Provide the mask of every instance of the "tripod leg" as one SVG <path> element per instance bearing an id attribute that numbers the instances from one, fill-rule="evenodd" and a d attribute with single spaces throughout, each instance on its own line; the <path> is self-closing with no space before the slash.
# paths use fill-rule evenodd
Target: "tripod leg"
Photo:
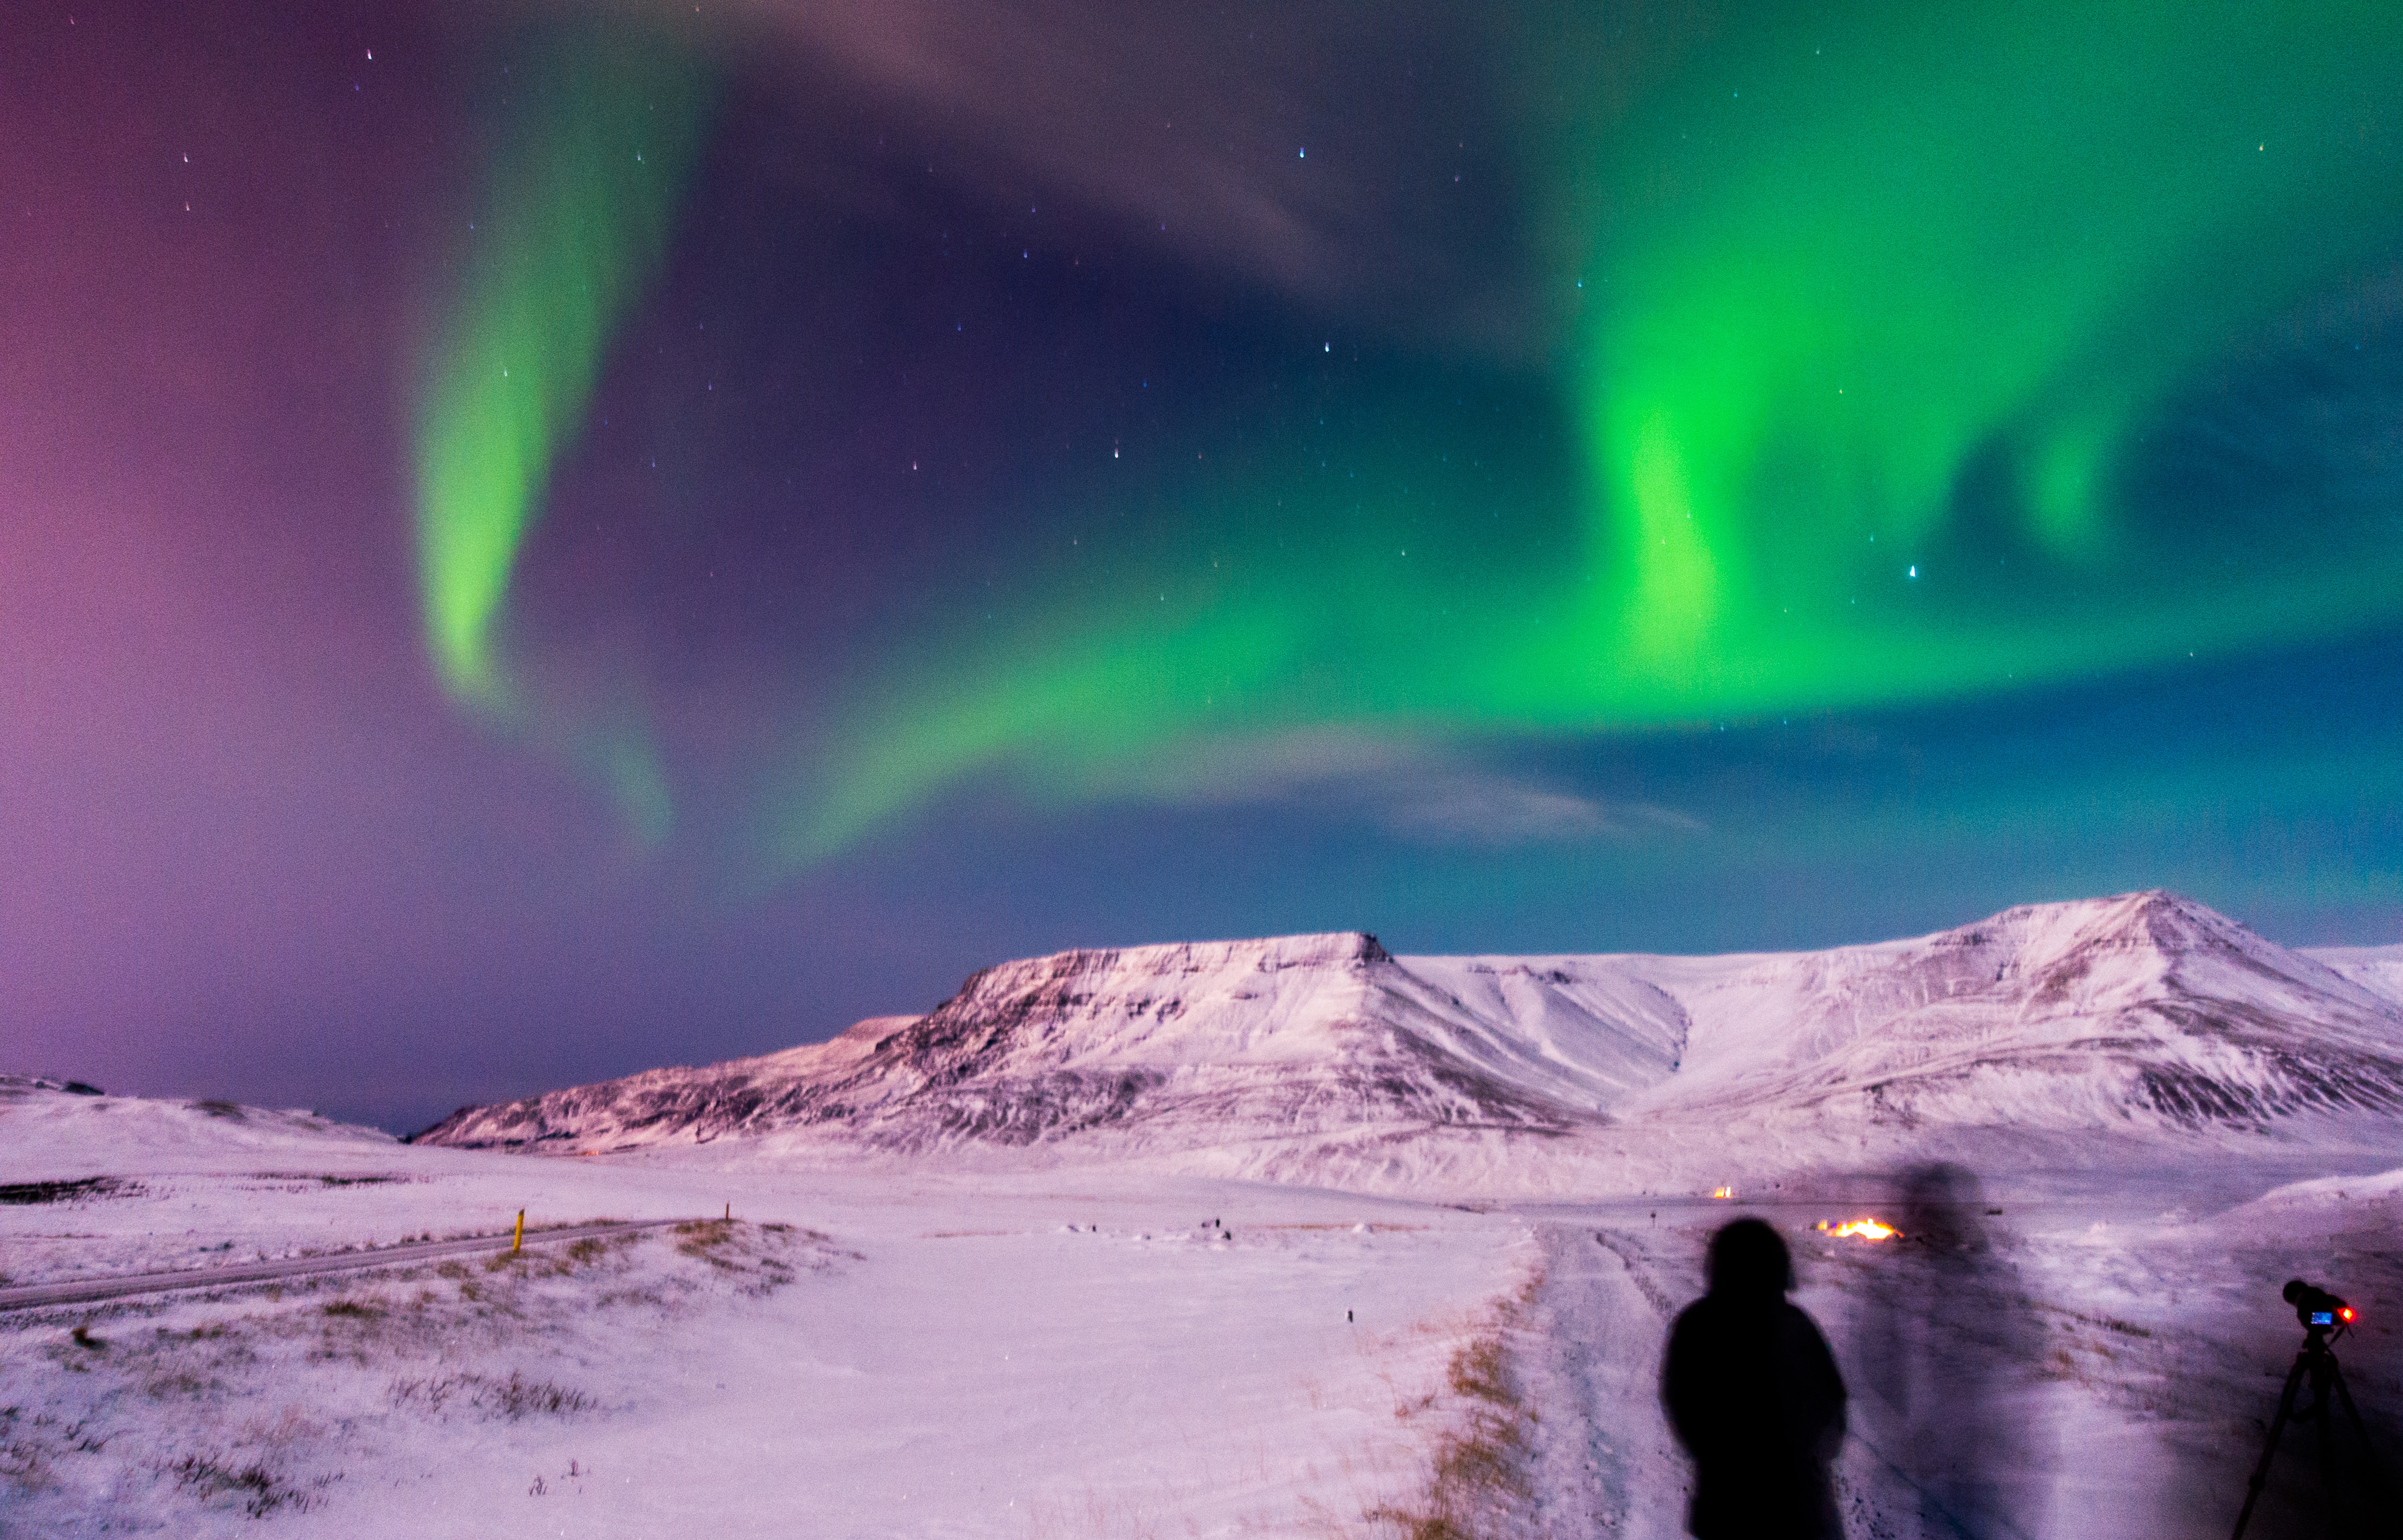
<path id="1" fill-rule="evenodd" d="M 2268 1431 L 2262 1454 L 2248 1481 L 2248 1491 L 2230 1540 L 2241 1540 L 2263 1489 L 2285 1427 L 2291 1415 L 2297 1393 L 2305 1370 L 2306 1359 L 2299 1353 L 2286 1379 L 2275 1414 Z"/>
<path id="2" fill-rule="evenodd" d="M 2355 1432 L 2363 1450 L 2366 1473 L 2370 1486 L 2383 1496 L 2388 1491 L 2383 1469 L 2362 1418 L 2350 1394 L 2340 1367 L 2331 1363 L 2331 1380 L 2339 1400 Z"/>
<path id="3" fill-rule="evenodd" d="M 2324 1358 L 2313 1364 L 2311 1375 L 2313 1397 L 2311 1418 L 2316 1424 L 2316 1441 L 2325 1511 L 2326 1533 L 2331 1540 L 2340 1540 L 2345 1533 L 2345 1505 L 2335 1462 L 2334 1408 L 2328 1381 L 2334 1367 L 2333 1361 Z"/>

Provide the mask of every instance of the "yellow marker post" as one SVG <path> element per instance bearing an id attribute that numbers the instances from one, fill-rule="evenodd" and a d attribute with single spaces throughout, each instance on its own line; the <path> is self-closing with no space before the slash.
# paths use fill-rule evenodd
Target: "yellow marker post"
<path id="1" fill-rule="evenodd" d="M 513 1255 L 521 1251 L 524 1224 L 524 1209 L 520 1209 L 517 1215 L 512 1249 Z"/>

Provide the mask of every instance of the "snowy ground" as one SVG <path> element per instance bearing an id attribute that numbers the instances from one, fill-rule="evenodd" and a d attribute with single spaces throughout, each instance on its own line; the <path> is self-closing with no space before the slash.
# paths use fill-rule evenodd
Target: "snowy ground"
<path id="1" fill-rule="evenodd" d="M 1216 1183 L 1073 1184 L 661 1161 L 618 1166 L 415 1149 L 221 1119 L 177 1152 L 155 1127 L 118 1142 L 145 1163 L 112 1160 L 99 1137 L 7 1139 L 7 1179 L 120 1177 L 108 1194 L 0 1208 L 9 1283 L 507 1228 L 521 1205 L 532 1223 L 682 1214 L 734 1220 L 492 1266 L 481 1262 L 0 1317 L 0 1521 L 9 1533 L 247 1533 L 255 1516 L 300 1534 L 1085 1534 L 1356 1532 L 1368 1509 L 1411 1499 L 1453 1402 L 1445 1367 L 1488 1300 L 1511 1291 L 1537 1254 L 1523 1222 L 1453 1209 Z"/>
<path id="2" fill-rule="evenodd" d="M 481 1261 L 0 1316 L 0 1533 L 450 1535 L 1391 1535 L 1445 1512 L 1492 1534 L 1680 1533 L 1685 1474 L 1658 1415 L 1653 1379 L 1667 1317 L 1695 1292 L 1707 1232 L 1752 1198 L 1796 1240 L 1803 1304 L 1827 1327 L 1857 1398 L 1842 1474 L 1851 1534 L 2224 1534 L 2299 1332 L 2275 1290 L 2293 1272 L 2327 1281 L 2364 1308 L 2368 1325 L 2341 1351 L 2354 1392 L 2392 1446 L 2403 1375 L 2403 1175 L 2308 1182 L 2308 1151 L 2049 1175 L 1983 1167 L 1971 1261 L 1936 1267 L 1921 1252 L 1820 1237 L 1812 1223 L 1898 1203 L 1884 1177 L 1802 1175 L 1735 1199 L 1601 1194 L 1575 1202 L 1282 1187 L 1132 1169 L 812 1161 L 728 1146 L 591 1161 L 409 1148 L 296 1117 L 45 1094 L 0 1102 L 0 1186 L 110 1176 L 118 1185 L 0 1208 L 0 1270 L 13 1283 L 506 1228 L 521 1206 L 532 1224 L 689 1216 L 692 1228 Z M 2305 1429 L 2256 1531 L 2298 1533 Z"/>

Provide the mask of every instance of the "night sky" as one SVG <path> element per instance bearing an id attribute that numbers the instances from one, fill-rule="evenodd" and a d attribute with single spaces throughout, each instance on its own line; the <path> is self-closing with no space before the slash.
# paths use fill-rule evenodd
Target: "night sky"
<path id="1" fill-rule="evenodd" d="M 2292 943 L 2403 939 L 2403 13 L 2389 4 L 1459 6 L 1021 4 L 25 4 L 0 29 L 0 1067 L 419 1126 L 459 1103 L 823 1038 L 866 1014 L 928 1008 L 982 964 L 1063 947 L 1361 927 L 1400 950 L 1697 950 L 1833 945 L 1952 925 L 2013 903 L 2169 885 Z"/>

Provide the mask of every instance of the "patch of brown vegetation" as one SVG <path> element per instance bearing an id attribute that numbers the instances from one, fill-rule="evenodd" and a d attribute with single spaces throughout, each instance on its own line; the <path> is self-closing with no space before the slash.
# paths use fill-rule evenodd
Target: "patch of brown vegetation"
<path id="1" fill-rule="evenodd" d="M 1445 1384 L 1454 1404 L 1451 1424 L 1437 1437 L 1426 1485 L 1417 1500 L 1407 1505 L 1379 1504 L 1363 1514 L 1373 1533 L 1413 1540 L 1473 1540 L 1504 1533 L 1514 1511 L 1533 1495 L 1526 1466 L 1536 1413 L 1524 1401 L 1509 1364 L 1508 1336 L 1533 1301 L 1542 1279 L 1532 1276 L 1483 1327 L 1456 1348 L 1446 1368 Z M 1396 1409 L 1404 1417 L 1432 1408 L 1439 1397 L 1431 1395 Z"/>
<path id="2" fill-rule="evenodd" d="M 674 1226 L 672 1233 L 677 1238 L 676 1250 L 683 1256 L 720 1264 L 722 1259 L 713 1254 L 735 1239 L 737 1222 L 722 1219 L 714 1221 L 691 1221 Z"/>

